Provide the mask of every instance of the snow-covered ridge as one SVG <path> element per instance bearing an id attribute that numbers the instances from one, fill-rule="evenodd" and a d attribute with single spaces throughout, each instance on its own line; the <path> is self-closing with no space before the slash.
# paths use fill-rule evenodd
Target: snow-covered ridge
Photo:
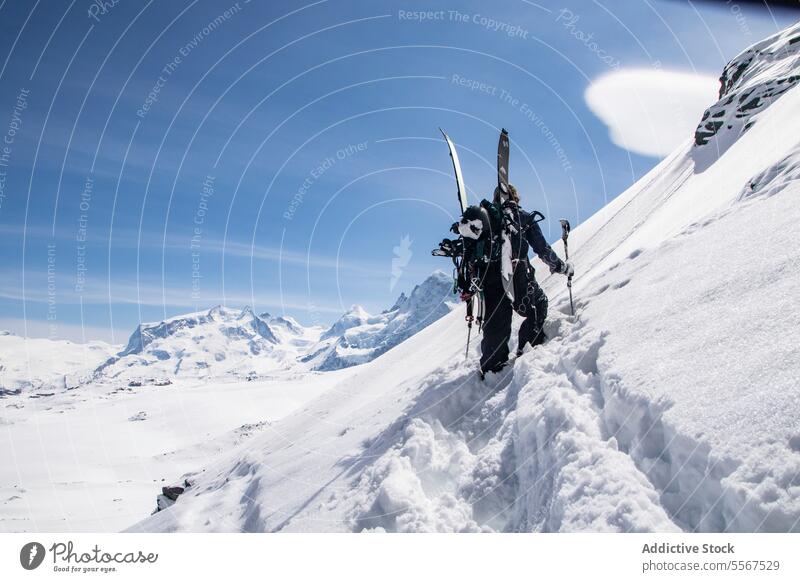
<path id="1" fill-rule="evenodd" d="M 289 320 L 277 321 L 268 316 L 257 316 L 249 306 L 240 310 L 216 306 L 207 311 L 176 316 L 160 322 L 140 324 L 131 336 L 125 349 L 96 369 L 95 374 L 96 379 L 122 379 L 132 382 L 164 382 L 178 377 L 209 378 L 230 375 L 251 379 L 269 372 L 287 368 L 297 357 L 298 345 L 280 340 L 278 334 L 303 335 Z M 310 337 L 305 344 L 309 344 L 316 338 Z"/>
<path id="2" fill-rule="evenodd" d="M 218 322 L 222 324 L 221 331 L 232 338 L 247 336 L 262 338 L 266 341 L 274 344 L 278 341 L 266 321 L 253 313 L 252 308 L 246 307 L 240 311 L 229 309 L 219 305 L 207 311 L 176 316 L 158 323 L 146 323 L 140 324 L 131 336 L 127 345 L 119 356 L 142 353 L 154 341 L 179 334 L 184 331 L 211 323 Z"/>
<path id="3" fill-rule="evenodd" d="M 176 379 L 247 379 L 265 378 L 278 373 L 303 373 L 313 368 L 321 371 L 345 368 L 372 360 L 450 311 L 453 281 L 442 272 L 435 272 L 408 295 L 402 292 L 392 307 L 373 317 L 360 306 L 355 305 L 328 329 L 317 326 L 305 327 L 289 316 L 274 316 L 268 313 L 257 314 L 249 307 L 235 309 L 219 305 L 208 310 L 174 316 L 162 321 L 138 324 L 122 350 L 100 342 L 81 345 L 70 342 L 20 338 L 8 332 L 0 332 L 0 390 L 0 394 L 16 394 L 33 389 L 49 394 L 90 382 L 122 382 L 134 385 L 169 385 Z"/>
<path id="4" fill-rule="evenodd" d="M 360 305 L 353 305 L 333 324 L 321 336 L 322 340 L 339 337 L 351 328 L 363 325 L 369 322 L 371 315 Z"/>
<path id="5" fill-rule="evenodd" d="M 268 313 L 257 315 L 249 307 L 239 310 L 216 306 L 208 311 L 176 316 L 161 322 L 140 324 L 131 336 L 125 349 L 98 368 L 96 374 L 108 378 L 124 377 L 129 380 L 143 378 L 198 377 L 207 378 L 231 375 L 249 379 L 280 371 L 312 369 L 322 371 L 339 369 L 368 362 L 382 354 L 450 311 L 452 295 L 452 279 L 439 270 L 420 284 L 407 296 L 403 293 L 391 308 L 374 317 L 356 304 L 326 330 L 316 327 L 307 329 L 288 316 L 272 316 Z"/>
<path id="6" fill-rule="evenodd" d="M 315 370 L 321 371 L 338 369 L 370 361 L 402 342 L 428 325 L 450 312 L 453 306 L 453 278 L 441 271 L 436 271 L 420 284 L 416 286 L 407 297 L 403 292 L 391 308 L 375 316 L 370 315 L 361 306 L 355 305 L 322 334 L 320 343 L 302 360 L 311 364 Z"/>
<path id="7" fill-rule="evenodd" d="M 38 394 L 48 394 L 75 387 L 91 376 L 91 370 L 115 353 L 120 348 L 101 341 L 94 341 L 84 344 L 77 343 L 66 340 L 55 340 L 40 338 L 25 338 L 6 331 L 0 333 L 0 395 L 24 393 L 34 396 Z"/>
<path id="8" fill-rule="evenodd" d="M 95 378 L 120 379 L 136 382 L 157 383 L 176 377 L 203 378 L 237 377 L 251 380 L 269 374 L 291 371 L 301 372 L 310 368 L 321 371 L 339 369 L 367 362 L 392 348 L 449 311 L 453 280 L 442 272 L 435 272 L 407 296 L 403 293 L 391 308 L 374 317 L 356 304 L 325 331 L 318 327 L 304 327 L 291 317 L 255 313 L 248 306 L 241 310 L 218 306 L 205 311 L 176 316 L 160 322 L 140 324 L 132 334 L 124 350 L 110 358 L 95 370 Z"/>

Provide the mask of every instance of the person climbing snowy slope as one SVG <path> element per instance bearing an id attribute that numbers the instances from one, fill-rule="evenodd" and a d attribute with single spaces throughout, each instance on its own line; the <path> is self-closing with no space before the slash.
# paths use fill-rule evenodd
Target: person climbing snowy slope
<path id="1" fill-rule="evenodd" d="M 535 346 L 545 341 L 543 328 L 549 301 L 535 279 L 535 272 L 527 256 L 530 247 L 550 269 L 551 273 L 558 272 L 567 276 L 570 286 L 574 271 L 571 263 L 560 259 L 545 240 L 538 223 L 545 218 L 538 212 L 529 213 L 519 207 L 520 198 L 516 189 L 508 180 L 510 141 L 508 131 L 501 129 L 497 153 L 497 185 L 491 202 L 483 200 L 477 206 L 467 206 L 464 181 L 455 145 L 446 133 L 441 131 L 449 148 L 458 187 L 458 197 L 462 212 L 460 221 L 452 225 L 451 231 L 461 236 L 456 240 L 444 239 L 431 254 L 452 257 L 456 272 L 456 286 L 467 305 L 467 323 L 471 331 L 474 305 L 478 305 L 477 323 L 482 329 L 480 372 L 482 378 L 489 372 L 498 372 L 508 362 L 512 315 L 515 310 L 524 320 L 519 330 L 517 355 L 521 355 L 527 343 Z"/>
<path id="2" fill-rule="evenodd" d="M 508 184 L 505 193 L 499 185 L 495 191 L 493 201 L 484 200 L 478 205 L 468 207 L 451 230 L 461 236 L 457 241 L 445 239 L 440 246 L 444 254 L 458 254 L 461 258 L 457 266 L 457 285 L 462 300 L 468 303 L 476 298 L 482 307 L 478 311 L 483 333 L 480 366 L 481 375 L 499 371 L 508 362 L 512 315 L 515 311 L 524 318 L 519 330 L 517 354 L 521 354 L 527 344 L 535 346 L 545 341 L 543 329 L 548 307 L 548 299 L 535 278 L 535 271 L 528 258 L 529 248 L 533 250 L 552 271 L 572 278 L 574 270 L 571 264 L 560 259 L 546 241 L 538 224 L 544 217 L 538 212 L 529 213 L 519 207 L 519 197 L 515 186 Z"/>
<path id="3" fill-rule="evenodd" d="M 521 355 L 526 345 L 537 346 L 546 340 L 543 329 L 547 313 L 547 296 L 536 281 L 535 271 L 528 258 L 528 248 L 532 249 L 549 268 L 551 273 L 559 273 L 571 277 L 574 273 L 573 265 L 560 259 L 546 241 L 538 224 L 544 217 L 537 212 L 529 213 L 519 207 L 519 195 L 513 185 L 508 184 L 508 195 L 497 187 L 492 203 L 485 200 L 475 210 L 467 209 L 458 225 L 458 233 L 477 244 L 465 244 L 465 262 L 469 264 L 468 271 L 477 275 L 478 287 L 472 287 L 472 282 L 460 277 L 458 281 L 463 300 L 468 301 L 474 293 L 481 293 L 484 305 L 483 338 L 481 342 L 481 373 L 498 372 L 508 361 L 512 314 L 515 310 L 524 319 L 519 329 L 517 355 Z M 482 215 L 481 231 L 476 233 L 468 217 L 476 214 Z"/>

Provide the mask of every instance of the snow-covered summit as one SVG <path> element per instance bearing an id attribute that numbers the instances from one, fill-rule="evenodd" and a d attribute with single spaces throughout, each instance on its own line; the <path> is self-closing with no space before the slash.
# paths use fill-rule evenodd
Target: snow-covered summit
<path id="1" fill-rule="evenodd" d="M 344 334 L 349 329 L 366 324 L 372 316 L 360 305 L 354 304 L 322 334 L 321 339 L 325 340 L 331 338 L 337 338 Z"/>
<path id="2" fill-rule="evenodd" d="M 271 343 L 278 343 L 267 322 L 254 314 L 250 306 L 240 310 L 232 309 L 218 305 L 206 311 L 187 314 L 176 316 L 157 323 L 143 323 L 137 326 L 120 356 L 142 353 L 146 348 L 159 339 L 163 340 L 172 336 L 186 335 L 196 328 L 212 325 L 216 325 L 222 333 L 230 337 L 257 336 Z"/>
<path id="3" fill-rule="evenodd" d="M 386 313 L 397 310 L 400 307 L 406 302 L 408 298 L 405 293 L 406 292 L 401 292 L 394 304 L 389 308 L 384 310 L 383 313 Z"/>
<path id="4" fill-rule="evenodd" d="M 319 327 L 305 327 L 289 316 L 274 316 L 267 312 L 257 314 L 249 307 L 234 309 L 219 305 L 208 310 L 175 316 L 158 322 L 140 324 L 132 334 L 125 348 L 96 369 L 97 378 L 120 378 L 136 382 L 162 382 L 175 377 L 208 379 L 222 376 L 252 378 L 268 373 L 295 370 L 299 372 L 310 367 L 320 370 L 339 369 L 371 360 L 412 335 L 449 311 L 446 297 L 452 286 L 450 277 L 437 271 L 415 288 L 407 298 L 403 293 L 391 309 L 373 317 L 361 305 L 354 305 L 326 330 Z"/>
<path id="5" fill-rule="evenodd" d="M 454 301 L 453 280 L 452 276 L 440 270 L 436 270 L 426 280 L 415 286 L 410 294 L 406 299 L 402 293 L 391 310 L 401 314 L 408 314 L 417 321 L 423 321 L 429 318 L 440 306 L 445 299 L 450 302 Z"/>
<path id="6" fill-rule="evenodd" d="M 317 370 L 333 370 L 370 361 L 392 348 L 449 312 L 453 306 L 452 278 L 441 271 L 435 271 L 406 296 L 403 292 L 391 308 L 373 316 L 356 304 L 323 334 L 320 343 L 305 359 Z"/>
<path id="7" fill-rule="evenodd" d="M 120 378 L 139 381 L 143 378 L 167 379 L 174 377 L 213 377 L 233 374 L 239 376 L 258 374 L 288 367 L 297 355 L 296 351 L 283 345 L 267 320 L 255 314 L 251 308 L 233 309 L 219 305 L 205 311 L 176 316 L 159 322 L 140 324 L 132 334 L 124 350 L 98 368 L 97 374 L 107 378 Z"/>
<path id="8" fill-rule="evenodd" d="M 281 328 L 294 335 L 301 335 L 304 329 L 302 325 L 293 318 L 289 316 L 272 316 L 267 313 L 262 313 L 259 317 L 270 325 L 274 332 L 276 328 Z"/>

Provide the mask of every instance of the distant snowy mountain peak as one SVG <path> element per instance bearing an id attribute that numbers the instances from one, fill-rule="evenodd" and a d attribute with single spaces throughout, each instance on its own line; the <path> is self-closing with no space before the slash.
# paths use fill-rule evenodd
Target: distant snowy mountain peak
<path id="1" fill-rule="evenodd" d="M 240 312 L 237 318 L 238 319 L 244 319 L 252 317 L 257 317 L 253 310 L 250 306 L 245 306 Z"/>
<path id="2" fill-rule="evenodd" d="M 266 320 L 274 327 L 278 326 L 282 327 L 292 334 L 299 335 L 303 333 L 303 327 L 294 319 L 288 316 L 279 316 L 270 318 Z"/>
<path id="3" fill-rule="evenodd" d="M 219 304 L 209 309 L 207 313 L 209 317 L 212 317 L 220 315 L 224 315 L 228 309 Z"/>
<path id="4" fill-rule="evenodd" d="M 756 122 L 756 116 L 800 81 L 800 22 L 752 46 L 733 59 L 725 68 L 720 79 L 721 84 L 718 102 L 706 110 L 695 132 L 695 145 L 703 150 L 713 150 L 705 154 L 712 157 L 702 163 L 702 170 L 725 152 L 736 139 Z"/>
<path id="5" fill-rule="evenodd" d="M 266 311 L 258 315 L 258 318 L 268 323 L 272 330 L 275 331 L 280 328 L 293 335 L 303 335 L 307 329 L 295 319 L 293 317 L 285 315 L 281 316 L 275 316 Z"/>
<path id="6" fill-rule="evenodd" d="M 452 278 L 441 271 L 436 271 L 413 289 L 410 295 L 401 294 L 392 307 L 375 316 L 370 316 L 361 306 L 355 305 L 321 336 L 321 342 L 303 359 L 317 370 L 333 370 L 367 362 L 384 353 L 448 313 L 454 307 Z"/>
<path id="7" fill-rule="evenodd" d="M 382 313 L 388 313 L 394 311 L 398 309 L 406 302 L 408 298 L 403 291 L 393 305 L 389 308 L 383 311 Z"/>
<path id="8" fill-rule="evenodd" d="M 453 277 L 438 269 L 425 280 L 414 288 L 408 298 L 401 301 L 402 295 L 395 304 L 401 313 L 414 313 L 423 320 L 437 309 L 444 297 L 450 295 L 449 299 L 453 300 Z"/>
<path id="9" fill-rule="evenodd" d="M 354 305 L 326 330 L 317 326 L 305 327 L 289 316 L 274 316 L 267 312 L 257 314 L 249 305 L 239 310 L 217 305 L 208 310 L 177 316 L 158 322 L 140 324 L 132 334 L 125 348 L 115 356 L 109 358 L 95 370 L 95 378 L 121 378 L 136 384 L 159 384 L 174 378 L 209 378 L 230 377 L 253 379 L 268 373 L 295 371 L 300 372 L 309 368 L 317 370 L 333 370 L 367 362 L 403 341 L 449 311 L 448 296 L 453 289 L 450 277 L 438 271 L 416 287 L 409 296 L 402 294 L 391 309 L 373 317 L 361 305 Z"/>
<path id="10" fill-rule="evenodd" d="M 358 319 L 369 319 L 370 315 L 361 305 L 355 304 L 350 307 L 350 308 L 345 315 L 351 317 Z"/>
<path id="11" fill-rule="evenodd" d="M 338 338 L 350 328 L 366 324 L 371 316 L 361 305 L 352 305 L 349 310 L 342 315 L 330 328 L 323 333 L 321 339 Z"/>
<path id="12" fill-rule="evenodd" d="M 120 355 L 123 356 L 142 353 L 154 342 L 175 336 L 184 336 L 190 334 L 196 328 L 201 328 L 216 324 L 220 324 L 220 331 L 231 337 L 247 337 L 255 334 L 272 343 L 279 342 L 266 322 L 254 314 L 250 307 L 239 310 L 217 305 L 205 312 L 197 312 L 173 317 L 157 323 L 141 323 L 131 336 L 126 347 Z"/>
<path id="13" fill-rule="evenodd" d="M 123 377 L 131 381 L 139 381 L 143 378 L 200 377 L 206 378 L 229 375 L 254 377 L 266 372 L 292 367 L 297 355 L 297 346 L 283 343 L 269 321 L 257 315 L 249 306 L 239 310 L 217 305 L 208 310 L 173 317 L 160 322 L 140 324 L 131 336 L 125 349 L 99 367 L 96 372 L 104 377 Z M 296 332 L 303 333 L 299 327 Z"/>

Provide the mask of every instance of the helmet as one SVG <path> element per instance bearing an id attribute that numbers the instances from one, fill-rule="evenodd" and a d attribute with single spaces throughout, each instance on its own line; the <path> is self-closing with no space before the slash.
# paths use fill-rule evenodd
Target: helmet
<path id="1" fill-rule="evenodd" d="M 487 210 L 481 206 L 470 206 L 464 212 L 458 224 L 458 231 L 463 237 L 477 240 L 485 233 L 490 232 L 490 228 L 489 216 Z"/>

